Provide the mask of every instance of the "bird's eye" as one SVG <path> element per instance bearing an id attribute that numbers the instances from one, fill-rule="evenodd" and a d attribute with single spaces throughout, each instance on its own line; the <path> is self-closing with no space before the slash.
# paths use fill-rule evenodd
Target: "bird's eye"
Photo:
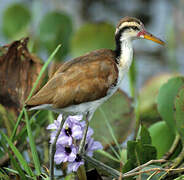
<path id="1" fill-rule="evenodd" d="M 136 31 L 139 31 L 139 28 L 137 26 L 133 26 L 132 29 Z"/>

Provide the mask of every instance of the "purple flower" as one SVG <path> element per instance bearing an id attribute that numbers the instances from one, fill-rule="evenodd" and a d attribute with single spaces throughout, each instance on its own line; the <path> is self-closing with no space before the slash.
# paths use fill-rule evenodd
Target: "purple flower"
<path id="1" fill-rule="evenodd" d="M 57 144 L 68 145 L 70 146 L 72 143 L 74 138 L 75 139 L 77 140 L 82 138 L 82 127 L 79 121 L 82 119 L 82 116 L 78 115 L 79 116 L 75 115 L 77 116 L 69 116 L 66 120 L 57 141 Z M 58 120 L 55 120 L 53 124 L 51 124 L 46 128 L 48 129 L 52 129 L 56 130 L 52 132 L 51 135 L 50 143 L 53 143 L 55 137 L 58 129 L 59 129 L 60 124 L 62 120 L 62 115 L 59 115 L 57 119 Z"/>
<path id="2" fill-rule="evenodd" d="M 69 119 L 67 119 L 59 136 L 57 143 L 64 145 L 71 145 L 73 141 L 73 139 L 76 139 L 77 140 L 82 138 L 82 126 L 81 128 L 80 124 L 77 123 L 77 124 L 73 122 Z"/>
<path id="3" fill-rule="evenodd" d="M 81 115 L 76 115 L 72 116 L 69 116 L 68 119 L 70 119 L 71 122 L 75 123 L 79 123 L 83 118 L 83 116 Z"/>
<path id="4" fill-rule="evenodd" d="M 62 121 L 62 114 L 60 114 L 57 119 L 58 120 L 54 120 L 54 123 L 53 123 L 49 125 L 48 125 L 47 129 L 51 130 L 52 129 L 56 129 L 54 130 L 59 129 L 61 121 Z"/>
<path id="5" fill-rule="evenodd" d="M 73 146 L 63 146 L 59 144 L 57 145 L 56 146 L 56 152 L 54 158 L 54 162 L 55 160 L 56 164 L 60 164 L 62 162 L 72 162 L 76 159 L 76 155 L 77 151 L 75 147 Z"/>
<path id="6" fill-rule="evenodd" d="M 98 141 L 94 141 L 94 139 L 92 138 L 90 138 L 85 146 L 85 150 L 87 155 L 91 157 L 93 156 L 93 152 L 96 150 L 103 149 L 103 148 L 102 144 Z"/>
<path id="7" fill-rule="evenodd" d="M 82 139 L 85 127 L 86 127 L 86 123 L 85 121 L 81 121 L 83 117 L 82 115 L 78 115 L 74 116 L 68 116 L 59 135 L 56 145 L 56 152 L 54 157 L 54 161 L 58 164 L 62 163 L 63 162 L 68 162 L 68 172 L 75 172 L 80 166 L 84 164 L 84 162 L 79 154 L 77 154 L 78 152 L 80 141 Z M 92 157 L 94 151 L 99 149 L 103 149 L 103 147 L 100 142 L 96 141 L 95 142 L 93 138 L 90 137 L 92 136 L 94 132 L 92 128 L 88 127 L 88 130 L 86 139 L 85 152 L 88 156 Z M 54 131 L 51 132 L 50 142 L 53 143 L 54 140 L 61 123 L 62 119 L 62 115 L 60 114 L 56 120 L 46 128 Z"/>
<path id="8" fill-rule="evenodd" d="M 68 164 L 68 169 L 67 167 L 68 173 L 72 172 L 76 172 L 80 166 L 84 164 L 84 162 L 81 157 L 82 156 L 80 156 L 77 154 L 74 162 Z"/>
<path id="9" fill-rule="evenodd" d="M 86 140 L 88 141 L 90 139 L 94 132 L 92 128 L 90 127 L 88 127 L 87 135 Z M 83 133 L 86 125 L 86 122 L 84 121 L 83 121 L 80 123 L 83 129 Z"/>

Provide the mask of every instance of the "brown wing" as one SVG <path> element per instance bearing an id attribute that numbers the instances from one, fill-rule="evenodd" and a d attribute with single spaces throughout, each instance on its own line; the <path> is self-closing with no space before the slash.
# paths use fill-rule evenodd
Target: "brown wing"
<path id="1" fill-rule="evenodd" d="M 110 50 L 97 50 L 99 51 L 94 51 L 86 55 L 72 60 L 62 65 L 56 72 L 53 76 L 41 90 L 28 101 L 25 104 L 33 106 L 44 104 L 52 104 L 58 108 L 63 108 L 72 105 L 95 100 L 101 98 L 105 96 L 109 88 L 117 81 L 118 71 L 117 67 L 114 60 L 115 56 L 114 52 Z"/>

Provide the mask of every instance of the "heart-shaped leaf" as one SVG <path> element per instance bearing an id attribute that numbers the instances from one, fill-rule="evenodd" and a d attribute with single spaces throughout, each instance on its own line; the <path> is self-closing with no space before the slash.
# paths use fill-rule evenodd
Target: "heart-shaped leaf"
<path id="1" fill-rule="evenodd" d="M 60 60 L 61 62 L 68 52 L 69 48 L 69 41 L 72 31 L 72 22 L 70 18 L 67 14 L 55 11 L 54 11 L 46 14 L 41 21 L 38 29 L 39 31 L 39 37 L 41 42 L 41 46 L 47 50 L 48 54 L 51 54 L 56 47 L 60 44 L 62 44 L 62 48 L 61 49 L 56 55 L 56 60 Z"/>
<path id="2" fill-rule="evenodd" d="M 176 78 L 172 78 L 160 88 L 157 101 L 158 101 L 158 110 L 160 114 L 163 119 L 168 125 L 172 133 L 175 133 L 176 129 L 176 127 L 174 117 L 174 102 L 175 98 L 178 93 L 179 89 L 184 85 L 184 77 L 174 77 Z"/>
<path id="3" fill-rule="evenodd" d="M 114 48 L 114 36 L 115 28 L 111 24 L 105 23 L 101 23 L 95 24 L 89 23 L 84 25 L 77 31 L 77 32 L 73 34 L 71 42 L 71 52 L 74 57 L 76 57 L 84 54 L 93 50 L 95 50 L 103 48 L 107 48 L 111 49 Z"/>
<path id="4" fill-rule="evenodd" d="M 162 158 L 163 155 L 167 152 L 168 152 L 174 140 L 175 136 L 173 133 L 170 133 L 170 130 L 168 126 L 165 121 L 161 121 L 152 125 L 148 130 L 149 130 L 152 141 L 152 145 L 157 148 L 157 157 L 158 159 Z"/>
<path id="5" fill-rule="evenodd" d="M 103 104 L 100 107 L 95 113 L 91 121 L 90 120 L 90 125 L 94 130 L 95 131 L 94 135 L 95 139 L 99 141 L 104 145 L 113 141 L 113 139 L 106 123 L 106 119 L 109 122 L 114 132 L 114 134 L 119 142 L 121 142 L 126 139 L 126 138 L 132 131 L 132 125 L 134 125 L 134 114 L 130 98 L 123 92 L 119 90 L 108 100 Z"/>
<path id="6" fill-rule="evenodd" d="M 175 110 L 176 108 L 175 114 L 176 128 L 180 135 L 184 143 L 184 88 L 180 89 L 180 90 L 177 96 L 176 95 L 175 104 Z"/>
<path id="7" fill-rule="evenodd" d="M 28 8 L 27 8 L 21 3 L 15 3 L 17 4 L 12 4 L 4 11 L 3 16 L 3 23 L 2 28 L 3 26 L 3 32 L 5 36 L 12 39 L 13 38 L 21 38 L 16 36 L 18 36 L 18 35 L 22 37 L 22 32 L 25 36 L 25 32 L 31 20 L 31 14 Z"/>

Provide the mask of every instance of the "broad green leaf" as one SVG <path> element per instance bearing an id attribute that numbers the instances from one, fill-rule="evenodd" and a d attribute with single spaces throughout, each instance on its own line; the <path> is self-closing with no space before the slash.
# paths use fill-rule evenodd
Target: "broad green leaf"
<path id="1" fill-rule="evenodd" d="M 175 112 L 175 116 L 176 128 L 180 135 L 184 143 L 184 88 L 183 88 L 181 89 L 180 90 L 177 96 L 176 95 L 175 103 L 175 107 L 176 111 Z"/>
<path id="2" fill-rule="evenodd" d="M 61 61 L 65 57 L 68 52 L 69 48 L 69 41 L 72 31 L 72 22 L 70 17 L 66 14 L 62 12 L 54 11 L 46 14 L 41 21 L 38 29 L 39 31 L 39 37 L 41 42 L 41 46 L 45 48 L 49 54 L 55 49 L 55 47 L 59 45 L 60 44 L 62 44 L 62 49 L 56 54 L 55 59 Z"/>
<path id="3" fill-rule="evenodd" d="M 155 147 L 151 145 L 151 138 L 148 131 L 147 131 L 145 127 L 142 127 L 141 130 L 140 135 L 140 139 L 139 139 L 136 141 L 128 141 L 127 144 L 127 159 L 128 159 L 127 163 L 128 165 L 126 166 L 130 167 L 130 164 L 132 168 L 134 168 L 149 161 L 149 160 L 156 159 L 157 153 L 156 149 Z M 147 138 L 143 136 L 148 136 L 148 138 Z"/>
<path id="4" fill-rule="evenodd" d="M 24 111 L 26 122 L 26 126 L 28 134 L 30 146 L 33 159 L 33 160 L 37 174 L 38 175 L 42 174 L 41 173 L 40 160 L 39 162 L 38 154 L 36 148 L 35 140 L 34 140 L 30 124 L 27 113 L 24 107 Z"/>
<path id="5" fill-rule="evenodd" d="M 31 20 L 31 15 L 29 9 L 25 7 L 22 3 L 14 3 L 16 4 L 12 4 L 4 11 L 3 16 L 3 23 L 2 27 L 3 29 L 3 33 L 4 33 L 6 37 L 11 38 L 18 38 L 17 35 L 23 36 L 19 34 L 22 33 L 24 34 Z"/>
<path id="6" fill-rule="evenodd" d="M 158 103 L 158 110 L 160 114 L 163 119 L 168 125 L 172 133 L 175 133 L 176 131 L 176 127 L 174 117 L 174 102 L 175 98 L 178 93 L 179 89 L 184 85 L 184 77 L 174 77 L 176 78 L 172 78 L 160 88 L 157 101 Z"/>
<path id="7" fill-rule="evenodd" d="M 130 92 L 132 97 L 134 98 L 135 97 L 135 93 L 136 79 L 137 75 L 136 62 L 137 61 L 133 60 L 129 70 L 128 72 L 129 80 Z"/>
<path id="8" fill-rule="evenodd" d="M 144 124 L 152 124 L 153 122 L 154 121 L 160 117 L 156 107 L 156 101 L 160 87 L 165 83 L 172 77 L 177 76 L 174 74 L 163 73 L 165 74 L 160 74 L 153 77 L 147 80 L 142 87 L 139 92 L 139 107 L 140 117 Z"/>
<path id="9" fill-rule="evenodd" d="M 135 141 L 128 141 L 127 144 L 127 159 L 131 161 L 134 166 L 134 168 L 137 164 L 137 157 L 135 153 L 135 150 L 137 142 Z"/>
<path id="10" fill-rule="evenodd" d="M 157 152 L 155 147 L 151 145 L 147 144 L 142 144 L 141 142 L 137 142 L 135 149 L 136 153 L 135 153 L 137 156 L 137 163 L 138 163 L 137 165 L 143 164 L 153 159 L 156 159 L 157 157 Z"/>
<path id="11" fill-rule="evenodd" d="M 162 158 L 165 153 L 169 151 L 170 147 L 171 147 L 175 137 L 176 136 L 172 133 L 171 132 L 168 126 L 165 121 L 161 121 L 154 124 L 148 129 L 152 140 L 152 144 L 157 150 L 157 157 L 158 159 Z"/>
<path id="12" fill-rule="evenodd" d="M 149 131 L 143 126 L 141 126 L 140 139 L 141 143 L 144 144 L 151 144 L 151 137 Z"/>
<path id="13" fill-rule="evenodd" d="M 123 166 L 123 171 L 122 172 L 125 173 L 131 170 L 135 167 L 133 163 L 130 159 L 124 164 L 124 166 Z M 129 179 L 132 179 L 132 178 L 129 178 Z M 128 178 L 127 179 L 128 179 Z"/>
<path id="14" fill-rule="evenodd" d="M 99 49 L 103 48 L 114 49 L 115 45 L 114 40 L 115 27 L 110 24 L 106 23 L 97 23 L 95 24 L 89 23 L 84 25 L 78 30 L 78 31 L 73 34 L 71 41 L 71 52 L 74 57 L 80 56 L 88 52 Z"/>
<path id="15" fill-rule="evenodd" d="M 104 139 L 104 136 L 108 143 L 109 143 L 114 142 L 114 138 L 115 138 L 116 138 L 118 142 L 121 142 L 126 139 L 128 135 L 132 132 L 134 123 L 134 114 L 130 98 L 129 99 L 125 93 L 121 91 L 117 91 L 114 95 L 103 104 L 100 107 L 95 113 L 91 121 L 90 120 L 90 125 L 94 130 L 94 138 L 99 141 L 105 146 L 107 143 Z M 107 120 L 109 124 L 106 123 Z M 112 129 L 109 129 L 109 125 L 110 127 Z M 112 136 L 116 136 L 113 138 Z"/>
<path id="16" fill-rule="evenodd" d="M 19 151 L 11 141 L 5 134 L 0 131 L 0 133 L 3 139 L 4 138 L 6 140 L 10 147 L 12 151 L 13 151 L 19 162 L 23 167 L 25 171 L 26 171 L 28 175 L 33 176 L 34 176 L 34 174 L 26 161 L 22 155 Z"/>

